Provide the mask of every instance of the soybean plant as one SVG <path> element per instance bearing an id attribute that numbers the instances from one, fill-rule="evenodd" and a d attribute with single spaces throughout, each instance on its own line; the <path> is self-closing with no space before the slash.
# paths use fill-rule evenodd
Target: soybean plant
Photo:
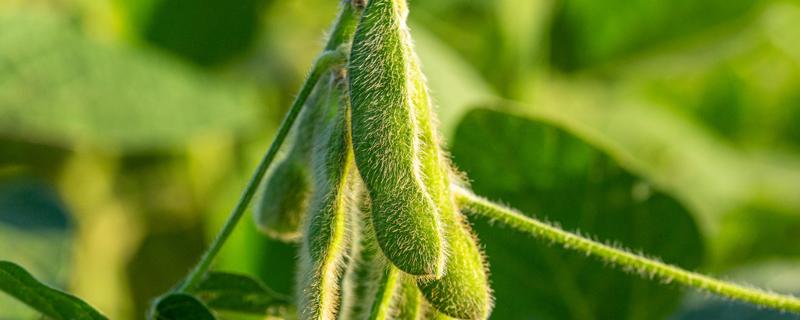
<path id="1" fill-rule="evenodd" d="M 449 160 L 438 133 L 431 100 L 406 20 L 409 10 L 406 0 L 344 1 L 325 50 L 318 60 L 230 220 L 203 260 L 176 291 L 189 292 L 207 270 L 210 261 L 242 214 L 293 122 L 304 106 L 292 149 L 267 180 L 255 218 L 267 235 L 286 240 L 301 238 L 295 305 L 299 319 L 488 319 L 494 303 L 488 277 L 489 267 L 479 246 L 479 240 L 471 230 L 462 211 L 484 216 L 540 239 L 544 239 L 604 260 L 611 264 L 731 298 L 778 309 L 800 312 L 800 300 L 711 278 L 600 243 L 526 216 L 473 194 L 464 182 L 464 178 Z"/>
<path id="2" fill-rule="evenodd" d="M 642 275 L 774 309 L 800 313 L 800 299 L 715 279 L 599 242 L 530 217 L 474 194 L 465 182 L 466 178 L 450 161 L 439 134 L 425 78 L 406 22 L 409 10 L 406 0 L 348 0 L 341 3 L 341 10 L 330 32 L 324 52 L 318 57 L 271 144 L 219 234 L 193 270 L 169 292 L 155 301 L 149 317 L 156 319 L 215 319 L 210 309 L 242 310 L 263 315 L 269 311 L 288 318 L 323 320 L 342 319 L 489 319 L 494 302 L 488 276 L 490 268 L 463 213 L 467 212 L 499 222 L 540 241 L 549 241 Z M 243 216 L 291 129 L 295 129 L 292 148 L 267 178 L 254 217 L 260 230 L 269 236 L 284 241 L 300 241 L 295 297 L 283 297 L 244 276 L 208 272 L 213 260 Z M 0 261 L 0 289 L 56 319 L 106 319 L 101 314 L 77 298 L 45 286 L 16 265 Z"/>

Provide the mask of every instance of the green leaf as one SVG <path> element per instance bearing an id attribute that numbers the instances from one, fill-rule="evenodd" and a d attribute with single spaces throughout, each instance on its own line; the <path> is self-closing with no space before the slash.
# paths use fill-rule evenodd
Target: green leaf
<path id="1" fill-rule="evenodd" d="M 772 309 L 762 308 L 747 303 L 727 301 L 722 299 L 704 297 L 703 301 L 699 302 L 690 309 L 677 313 L 670 319 L 677 320 L 699 320 L 714 319 L 737 320 L 798 320 L 800 318 L 794 314 L 787 313 Z"/>
<path id="2" fill-rule="evenodd" d="M 477 104 L 493 99 L 497 96 L 493 89 L 472 66 L 450 47 L 423 27 L 414 25 L 412 30 L 427 82 L 430 87 L 430 93 L 434 101 L 434 108 L 441 124 L 440 129 L 448 139 L 454 134 L 455 128 L 463 115 Z"/>
<path id="3" fill-rule="evenodd" d="M 748 11 L 755 7 L 756 1 L 742 0 L 708 0 L 704 1 L 678 0 L 667 2 L 643 0 L 611 0 L 605 1 L 581 0 L 567 0 L 560 3 L 551 30 L 552 47 L 550 55 L 555 65 L 561 69 L 574 70 L 603 64 L 612 61 L 618 61 L 673 40 L 729 22 L 746 15 Z"/>
<path id="4" fill-rule="evenodd" d="M 667 262 L 691 269 L 698 268 L 704 255 L 703 242 L 697 226 L 686 208 L 670 196 L 653 188 L 646 181 L 623 168 L 601 150 L 554 125 L 487 110 L 475 110 L 468 114 L 458 128 L 452 152 L 456 163 L 470 177 L 476 192 L 491 199 L 507 203 L 523 212 L 560 224 L 563 228 L 615 243 L 635 251 L 657 256 Z M 538 243 L 525 235 L 503 230 L 477 218 L 474 227 L 488 256 L 496 302 L 492 316 L 499 319 L 541 318 L 546 319 L 656 319 L 672 313 L 682 295 L 679 290 L 613 269 L 585 256 L 543 243 Z"/>
<path id="5" fill-rule="evenodd" d="M 0 92 L 0 135 L 24 140 L 63 146 L 84 145 L 104 147 L 122 151 L 172 147 L 186 144 L 197 136 L 240 133 L 258 123 L 256 113 L 258 106 L 257 93 L 253 87 L 245 84 L 221 80 L 155 53 L 132 48 L 122 48 L 94 41 L 79 32 L 76 27 L 58 15 L 32 10 L 13 9 L 0 12 Z"/>
<path id="6" fill-rule="evenodd" d="M 792 32 L 800 27 L 800 3 L 777 2 L 766 5 L 743 24 L 693 42 L 641 56 L 612 71 L 626 80 L 628 86 L 639 88 L 649 97 L 678 114 L 688 116 L 703 124 L 704 128 L 721 137 L 727 142 L 741 149 L 771 151 L 780 148 L 800 146 L 800 140 L 796 139 L 797 128 L 796 121 L 800 115 L 800 96 L 797 89 L 800 84 L 800 71 L 797 67 L 800 60 L 800 46 L 796 46 Z"/>
<path id="7" fill-rule="evenodd" d="M 719 298 L 698 292 L 689 294 L 681 309 L 670 318 L 676 320 L 695 320 L 714 319 L 737 320 L 800 320 L 800 315 L 762 307 L 751 304 Z M 800 260 L 794 259 L 787 260 L 773 259 L 765 263 L 751 263 L 725 273 L 724 278 L 741 283 L 746 283 L 755 287 L 768 288 L 777 292 L 797 295 L 800 291 L 800 275 L 797 271 L 797 267 Z"/>
<path id="8" fill-rule="evenodd" d="M 220 272 L 210 272 L 198 286 L 193 293 L 207 304 L 211 309 L 265 315 L 276 308 L 287 306 L 289 298 L 275 292 L 256 279 L 243 275 Z"/>
<path id="9" fill-rule="evenodd" d="M 597 80 L 588 81 L 578 80 L 567 81 L 554 77 L 530 87 L 530 99 L 524 104 L 501 101 L 494 104 L 497 108 L 529 118 L 555 123 L 604 150 L 627 168 L 648 178 L 650 182 L 671 193 L 689 206 L 702 229 L 715 242 L 716 232 L 728 233 L 720 225 L 730 212 L 755 206 L 773 208 L 776 213 L 796 216 L 800 211 L 800 199 L 794 191 L 800 189 L 800 162 L 790 157 L 781 157 L 769 152 L 747 152 L 732 147 L 685 117 L 665 108 L 662 99 L 654 100 L 623 85 L 610 85 L 606 82 Z M 714 257 L 741 254 L 738 252 L 716 252 L 718 244 L 710 244 Z"/>
<path id="10" fill-rule="evenodd" d="M 209 309 L 201 302 L 191 295 L 178 293 L 179 294 L 170 294 L 159 299 L 156 304 L 150 319 L 159 320 L 214 320 L 215 318 Z"/>
<path id="11" fill-rule="evenodd" d="M 57 287 L 63 285 L 71 270 L 71 249 L 74 245 L 73 238 L 73 224 L 69 217 L 70 213 L 52 186 L 41 180 L 22 174 L 12 174 L 9 178 L 0 173 L 0 260 L 14 261 L 24 266 L 41 281 Z M 0 318 L 15 319 L 29 319 L 35 317 L 36 311 L 10 298 L 0 294 Z"/>
<path id="12" fill-rule="evenodd" d="M 39 282 L 29 273 L 21 267 L 11 262 L 5 261 L 0 261 L 0 290 L 8 294 L 42 313 L 48 317 L 55 319 L 68 319 L 72 320 L 95 319 L 108 319 L 82 300 L 58 290 L 51 288 Z"/>
<path id="13" fill-rule="evenodd" d="M 152 44 L 165 49 L 203 66 L 214 66 L 227 62 L 245 52 L 257 38 L 264 8 L 272 2 L 268 0 L 246 0 L 242 1 L 208 0 L 199 5 L 194 0 L 172 0 L 168 1 L 140 0 L 121 0 L 120 3 L 127 8 L 128 14 L 133 25 L 144 39 Z"/>

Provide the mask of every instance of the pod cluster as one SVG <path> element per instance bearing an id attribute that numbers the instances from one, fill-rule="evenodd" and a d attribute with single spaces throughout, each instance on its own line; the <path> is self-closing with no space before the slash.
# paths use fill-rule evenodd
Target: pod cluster
<path id="1" fill-rule="evenodd" d="M 345 13 L 353 16 L 357 23 L 352 39 L 342 39 L 342 44 L 350 50 L 347 66 L 334 68 L 324 76 L 308 101 L 296 129 L 293 148 L 268 178 L 255 214 L 257 223 L 266 234 L 284 240 L 301 240 L 296 293 L 298 318 L 303 319 L 486 319 L 490 313 L 493 301 L 484 257 L 473 234 L 452 197 L 451 185 L 458 182 L 438 136 L 432 105 L 406 22 L 408 11 L 405 0 L 369 0 L 347 5 Z"/>

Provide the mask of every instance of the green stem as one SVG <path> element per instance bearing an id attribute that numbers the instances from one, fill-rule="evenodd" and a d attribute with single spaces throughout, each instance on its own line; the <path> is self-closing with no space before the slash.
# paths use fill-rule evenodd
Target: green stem
<path id="1" fill-rule="evenodd" d="M 349 1 L 343 1 L 341 5 L 342 7 L 326 43 L 324 50 L 327 51 L 335 50 L 342 44 L 350 42 L 355 32 L 357 21 L 358 12 L 349 4 Z"/>
<path id="2" fill-rule="evenodd" d="M 316 60 L 299 93 L 281 123 L 279 129 L 268 150 L 262 159 L 245 188 L 239 200 L 226 221 L 221 230 L 196 266 L 183 280 L 174 291 L 179 292 L 186 292 L 192 290 L 199 282 L 208 270 L 212 262 L 244 214 L 267 170 L 273 161 L 306 101 L 322 74 L 333 66 L 346 61 L 347 50 L 339 47 L 351 39 L 355 30 L 356 17 L 357 15 L 349 4 L 343 2 L 338 18 L 333 27 L 323 53 Z"/>
<path id="3" fill-rule="evenodd" d="M 558 243 L 568 249 L 574 250 L 596 257 L 625 269 L 636 270 L 640 275 L 653 277 L 661 279 L 665 282 L 676 282 L 686 286 L 713 293 L 731 299 L 747 302 L 765 307 L 800 313 L 800 301 L 797 297 L 769 292 L 755 288 L 751 288 L 717 279 L 654 260 L 571 233 L 549 224 L 526 216 L 518 211 L 500 205 L 475 195 L 470 191 L 456 186 L 455 195 L 460 206 L 476 214 L 498 221 L 519 231 L 544 239 Z"/>
<path id="4" fill-rule="evenodd" d="M 392 301 L 394 296 L 399 279 L 399 272 L 395 267 L 387 263 L 383 276 L 379 285 L 369 318 L 371 320 L 375 320 L 390 319 L 390 314 Z"/>
<path id="5" fill-rule="evenodd" d="M 306 79 L 299 93 L 281 123 L 278 131 L 268 150 L 262 159 L 245 188 L 239 200 L 220 231 L 199 262 L 175 290 L 177 292 L 186 292 L 191 290 L 198 284 L 209 268 L 213 260 L 236 226 L 246 210 L 267 170 L 274 159 L 306 101 L 322 74 L 333 66 L 344 62 L 346 57 L 344 52 L 337 50 L 335 51 L 326 51 L 318 57 L 310 73 Z"/>

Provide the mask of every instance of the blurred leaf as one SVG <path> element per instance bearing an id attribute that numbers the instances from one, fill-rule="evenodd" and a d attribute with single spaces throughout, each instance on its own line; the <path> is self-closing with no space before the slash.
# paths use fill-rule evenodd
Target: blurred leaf
<path id="1" fill-rule="evenodd" d="M 641 0 L 608 0 L 604 1 L 582 0 L 566 0 L 561 3 L 551 30 L 552 45 L 550 54 L 553 62 L 558 68 L 566 70 L 575 70 L 605 63 L 619 59 L 681 37 L 743 17 L 758 1 L 746 0 L 708 0 L 704 1 L 684 0 L 663 1 Z"/>
<path id="2" fill-rule="evenodd" d="M 247 216 L 233 232 L 220 252 L 215 263 L 217 269 L 226 271 L 254 275 L 269 288 L 284 296 L 292 296 L 294 292 L 296 265 L 296 259 L 298 255 L 298 244 L 279 241 L 268 238 L 258 231 L 252 216 L 252 212 L 248 211 Z M 264 148 L 269 142 L 269 136 L 262 141 L 252 143 L 229 153 L 234 158 L 226 167 L 230 168 L 228 172 L 223 173 L 220 180 L 213 184 L 204 211 L 207 218 L 206 229 L 207 241 L 212 241 L 214 236 L 226 222 L 227 217 L 226 213 L 231 210 L 231 205 L 236 202 L 241 195 L 241 190 L 250 177 L 251 172 L 263 155 Z"/>
<path id="3" fill-rule="evenodd" d="M 564 228 L 597 237 L 690 269 L 698 268 L 704 258 L 703 242 L 697 226 L 686 208 L 670 196 L 653 188 L 643 179 L 622 168 L 604 152 L 555 125 L 486 110 L 476 110 L 469 113 L 458 128 L 452 152 L 456 163 L 472 180 L 475 191 L 490 198 L 506 202 L 522 211 L 559 224 Z M 658 319 L 670 314 L 682 295 L 679 290 L 618 271 L 578 253 L 568 252 L 531 239 L 525 235 L 500 230 L 483 221 L 476 221 L 475 228 L 489 258 L 493 286 L 496 296 L 496 306 L 492 316 L 501 319 L 528 319 L 534 315 L 543 319 Z"/>
<path id="4" fill-rule="evenodd" d="M 444 135 L 449 138 L 454 134 L 455 128 L 463 115 L 471 108 L 496 96 L 493 89 L 481 76 L 476 70 L 460 57 L 458 53 L 453 50 L 424 28 L 414 25 L 413 34 L 431 92 Z"/>
<path id="5" fill-rule="evenodd" d="M 0 290 L 12 296 L 42 313 L 43 314 L 54 319 L 67 319 L 71 320 L 92 319 L 107 319 L 86 303 L 76 297 L 49 287 L 39 282 L 29 273 L 19 266 L 11 262 L 5 261 L 0 261 Z"/>
<path id="6" fill-rule="evenodd" d="M 158 320 L 214 320 L 215 318 L 205 305 L 194 297 L 187 294 L 175 293 L 177 294 L 170 294 L 157 300 L 151 319 Z"/>
<path id="7" fill-rule="evenodd" d="M 733 266 L 761 261 L 767 261 L 778 258 L 800 258 L 800 246 L 787 244 L 800 244 L 800 216 L 781 212 L 782 208 L 776 208 L 765 207 L 754 204 L 729 213 L 721 221 L 722 231 L 714 245 L 718 246 L 714 250 L 722 254 L 717 259 L 716 263 L 725 266 Z M 794 272 L 800 272 L 799 268 Z"/>
<path id="8" fill-rule="evenodd" d="M 726 300 L 700 293 L 694 293 L 689 296 L 682 309 L 670 319 L 675 320 L 694 320 L 715 319 L 738 320 L 800 320 L 800 315 L 760 307 L 739 302 Z M 749 264 L 726 273 L 725 278 L 741 283 L 746 283 L 757 287 L 768 288 L 782 293 L 795 294 L 800 293 L 800 273 L 797 269 L 800 261 L 796 260 L 774 260 L 764 263 Z"/>
<path id="9" fill-rule="evenodd" d="M 263 8 L 270 0 L 241 0 L 237 1 L 215 0 L 135 0 L 125 0 L 134 23 L 144 39 L 160 47 L 171 51 L 201 65 L 214 65 L 226 62 L 236 55 L 242 55 L 255 40 L 260 23 L 260 19 Z"/>
<path id="10" fill-rule="evenodd" d="M 800 316 L 771 309 L 760 308 L 752 305 L 739 302 L 724 301 L 717 298 L 711 298 L 705 297 L 705 302 L 688 310 L 684 310 L 670 318 L 673 320 L 699 320 L 714 319 L 737 320 L 799 320 Z"/>
<path id="11" fill-rule="evenodd" d="M 206 303 L 212 309 L 265 315 L 275 308 L 285 306 L 289 303 L 288 298 L 275 292 L 256 279 L 243 275 L 220 272 L 209 272 L 193 293 Z"/>
<path id="12" fill-rule="evenodd" d="M 48 178 L 57 177 L 60 172 L 61 166 L 69 154 L 66 149 L 40 144 L 34 144 L 6 138 L 0 135 L 0 178 L 2 178 L 3 171 L 16 170 L 35 172 L 36 176 Z"/>
<path id="13" fill-rule="evenodd" d="M 270 287 L 282 295 L 289 296 L 293 294 L 294 290 L 297 269 L 298 245 L 293 243 L 288 243 L 271 239 L 259 234 L 259 239 L 260 253 L 256 258 L 258 259 L 256 267 L 259 278 Z"/>
<path id="14" fill-rule="evenodd" d="M 712 237 L 720 231 L 719 224 L 725 214 L 755 203 L 780 209 L 784 213 L 796 215 L 800 209 L 800 197 L 796 197 L 796 190 L 800 189 L 800 162 L 793 158 L 777 158 L 768 154 L 746 153 L 721 141 L 718 136 L 711 135 L 695 122 L 665 108 L 663 101 L 654 101 L 642 93 L 624 85 L 615 85 L 599 80 L 573 80 L 569 82 L 555 76 L 530 87 L 527 105 L 502 101 L 494 105 L 504 110 L 527 117 L 554 123 L 600 147 L 626 168 L 646 177 L 661 189 L 667 190 L 691 207 L 699 224 Z"/>
<path id="15" fill-rule="evenodd" d="M 43 281 L 58 286 L 63 285 L 70 270 L 71 261 L 70 256 L 73 243 L 73 230 L 68 211 L 60 198 L 49 184 L 34 178 L 24 176 L 14 175 L 8 179 L 0 178 L 0 260 L 14 261 L 25 266 Z M 32 317 L 33 310 L 13 300 L 0 295 L 0 303 L 1 317 L 20 319 Z"/>
<path id="16" fill-rule="evenodd" d="M 441 39 L 442 44 L 450 46 L 460 53 L 464 55 L 472 62 L 483 60 L 493 60 L 494 57 L 485 54 L 487 50 L 497 49 L 502 44 L 500 35 L 495 26 L 497 17 L 493 14 L 497 2 L 483 1 L 442 0 L 438 1 L 416 1 L 411 3 L 410 16 L 413 22 L 419 22 L 433 34 Z M 411 32 L 416 37 L 416 27 Z"/>
<path id="17" fill-rule="evenodd" d="M 127 263 L 127 274 L 132 298 L 139 318 L 147 308 L 152 298 L 168 290 L 170 286 L 180 280 L 186 273 L 198 260 L 205 248 L 202 229 L 198 221 L 192 225 L 178 226 L 168 223 L 162 222 L 158 227 L 151 227 Z M 170 263 L 166 264 L 154 262 L 162 261 L 165 257 L 170 257 Z"/>
<path id="18" fill-rule="evenodd" d="M 800 113 L 798 89 L 800 85 L 800 59 L 796 58 L 797 47 L 790 39 L 794 39 L 792 31 L 800 28 L 800 3 L 783 1 L 766 2 L 731 26 L 712 32 L 706 32 L 677 43 L 596 70 L 592 74 L 596 76 L 612 76 L 632 89 L 644 91 L 649 99 L 661 103 L 663 108 L 668 108 L 673 112 L 688 116 L 714 134 L 724 138 L 722 142 L 744 149 L 772 152 L 780 148 L 795 147 L 800 144 L 792 137 L 797 127 L 795 120 Z"/>
<path id="19" fill-rule="evenodd" d="M 0 180 L 0 222 L 23 229 L 44 229 L 67 230 L 71 228 L 67 210 L 51 186 L 31 178 L 17 177 L 7 181 Z"/>
<path id="20" fill-rule="evenodd" d="M 788 55 L 795 60 L 795 63 L 800 67 L 800 44 L 796 39 L 796 33 L 794 32 L 800 25 L 800 4 L 796 1 L 777 1 L 775 4 L 768 7 L 765 12 L 765 16 L 763 20 L 763 25 L 766 35 L 773 43 L 778 48 L 782 50 Z"/>
<path id="21" fill-rule="evenodd" d="M 255 92 L 251 86 L 221 81 L 152 53 L 113 47 L 91 41 L 80 34 L 73 25 L 52 14 L 36 11 L 6 10 L 0 13 L 0 68 L 0 135 L 61 145 L 86 144 L 122 150 L 164 148 L 185 144 L 188 140 L 199 135 L 247 129 L 258 122 L 255 112 L 258 106 Z"/>

